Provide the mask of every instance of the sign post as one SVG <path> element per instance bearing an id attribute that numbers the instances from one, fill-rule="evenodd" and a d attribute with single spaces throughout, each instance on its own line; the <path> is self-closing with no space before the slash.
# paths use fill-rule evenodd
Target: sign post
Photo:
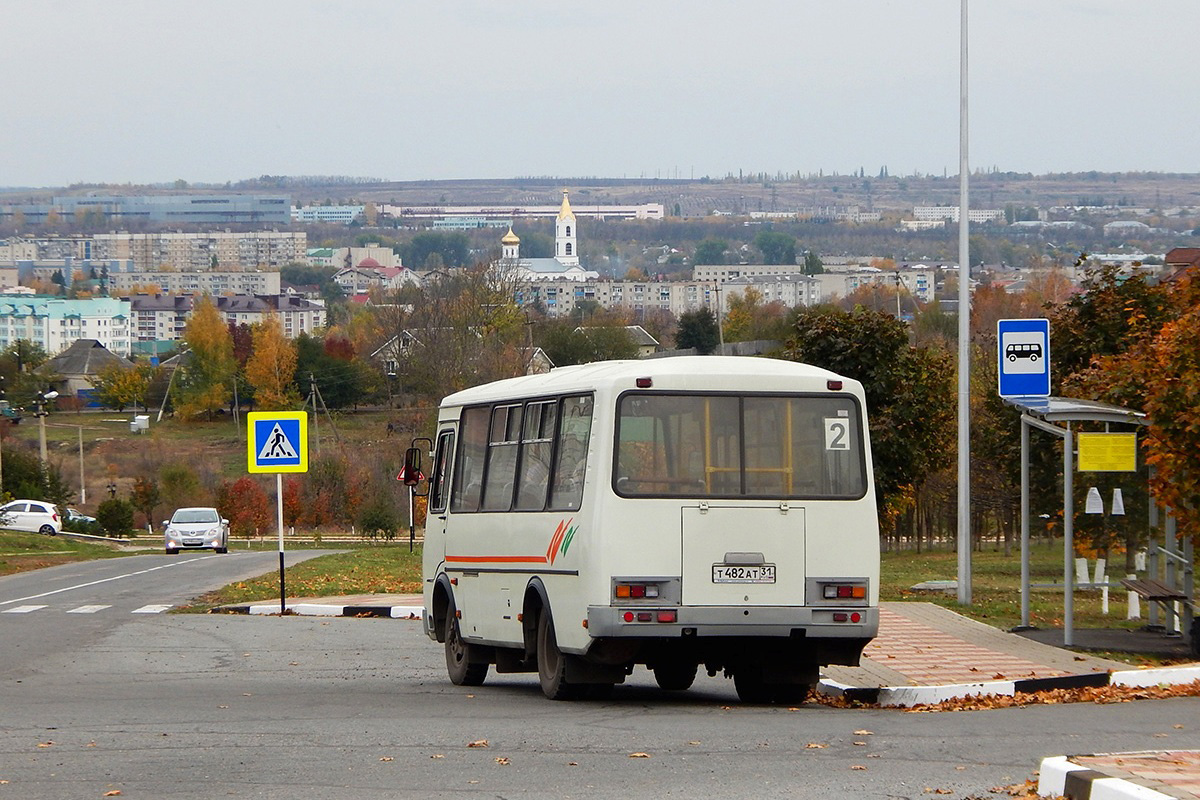
<path id="1" fill-rule="evenodd" d="M 275 473 L 276 479 L 280 594 L 280 614 L 286 613 L 286 596 L 284 570 L 284 541 L 282 473 L 305 473 L 308 467 L 307 412 L 252 412 L 247 415 L 248 429 L 248 473 Z"/>

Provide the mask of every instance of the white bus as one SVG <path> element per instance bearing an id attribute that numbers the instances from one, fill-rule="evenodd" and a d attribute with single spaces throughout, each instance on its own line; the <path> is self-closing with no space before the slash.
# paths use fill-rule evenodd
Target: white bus
<path id="1" fill-rule="evenodd" d="M 423 561 L 425 632 L 444 646 L 449 677 L 457 685 L 482 685 L 492 664 L 498 673 L 538 671 L 542 691 L 553 700 L 601 696 L 642 664 L 650 668 L 662 689 L 687 690 L 700 668 L 732 678 L 741 701 L 799 703 L 818 680 L 822 664 L 855 665 L 878 628 L 879 539 L 863 391 L 860 383 L 812 366 L 772 359 L 710 356 L 596 363 L 490 383 L 450 395 L 441 403 L 431 469 Z M 419 450 L 410 450 L 405 468 L 419 468 Z"/>

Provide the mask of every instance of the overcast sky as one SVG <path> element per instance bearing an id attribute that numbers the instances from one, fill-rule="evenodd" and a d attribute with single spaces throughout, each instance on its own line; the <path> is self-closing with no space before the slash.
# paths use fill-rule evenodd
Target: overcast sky
<path id="1" fill-rule="evenodd" d="M 52 186 L 80 182 L 221 182 L 266 174 L 368 176 L 394 180 L 530 176 L 717 176 L 744 171 L 828 172 L 958 173 L 959 0 L 748 0 L 744 2 L 617 0 L 586 4 L 561 0 L 350 0 L 197 0 L 185 4 L 160 0 L 58 0 L 10 5 L 0 32 L 0 77 L 5 112 L 0 130 L 0 186 Z M 970 7 L 970 167 L 1039 173 L 1088 170 L 1200 172 L 1200 71 L 1184 42 L 1200 28 L 1200 2 L 1192 0 L 974 0 Z"/>

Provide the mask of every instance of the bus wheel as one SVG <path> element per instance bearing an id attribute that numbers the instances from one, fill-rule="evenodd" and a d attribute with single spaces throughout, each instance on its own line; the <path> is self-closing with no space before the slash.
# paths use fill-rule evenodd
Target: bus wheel
<path id="1" fill-rule="evenodd" d="M 537 640 L 537 657 L 539 681 L 545 697 L 554 700 L 569 700 L 579 698 L 584 687 L 568 683 L 565 677 L 566 657 L 558 648 L 550 610 L 547 608 L 542 610 L 538 617 Z"/>
<path id="2" fill-rule="evenodd" d="M 697 674 L 697 665 L 683 662 L 663 662 L 655 666 L 653 670 L 656 681 L 661 689 L 669 691 L 679 691 L 686 690 L 692 686 Z"/>
<path id="3" fill-rule="evenodd" d="M 777 684 L 771 687 L 772 693 L 772 699 L 777 703 L 787 705 L 798 705 L 804 702 L 808 697 L 813 687 L 811 685 L 802 683 L 798 684 Z"/>
<path id="4" fill-rule="evenodd" d="M 453 601 L 451 601 L 447 614 L 445 638 L 445 652 L 448 675 L 453 684 L 463 686 L 478 686 L 483 684 L 488 671 L 488 663 L 473 663 L 471 659 L 473 647 L 462 639 L 459 623 Z"/>
<path id="5" fill-rule="evenodd" d="M 770 703 L 774 698 L 774 691 L 775 687 L 765 682 L 759 671 L 748 671 L 740 670 L 734 674 L 735 689 L 739 698 L 743 703 L 754 704 L 763 704 Z"/>

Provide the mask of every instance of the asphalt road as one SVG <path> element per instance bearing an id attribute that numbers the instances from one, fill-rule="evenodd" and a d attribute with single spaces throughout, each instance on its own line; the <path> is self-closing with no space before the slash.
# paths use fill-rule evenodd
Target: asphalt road
<path id="1" fill-rule="evenodd" d="M 271 568 L 271 553 L 212 558 L 191 554 L 194 563 L 96 584 L 77 602 L 57 594 L 54 608 L 0 616 L 0 783 L 2 798 L 100 798 L 116 790 L 124 798 L 194 798 L 657 797 L 992 798 L 990 789 L 1027 780 L 1046 754 L 1200 747 L 1200 699 L 1046 706 L 980 712 L 924 714 L 890 710 L 842 710 L 811 704 L 795 709 L 740 706 L 729 680 L 702 677 L 689 693 L 662 693 L 643 669 L 605 701 L 558 703 L 544 699 L 533 675 L 491 675 L 483 688 L 455 688 L 445 678 L 441 649 L 421 635 L 420 623 L 406 620 L 131 613 L 137 605 L 171 603 L 226 581 L 241 568 L 255 575 Z M 0 603 L 25 596 L 32 576 L 0 580 Z M 111 561 L 145 569 L 166 562 L 165 556 Z M 69 609 L 111 602 L 113 608 L 88 614 Z M 0 610 L 52 602 L 48 597 L 0 606 Z M 64 581 L 40 572 L 44 592 Z M 144 580 L 159 585 L 141 594 L 130 587 Z"/>

